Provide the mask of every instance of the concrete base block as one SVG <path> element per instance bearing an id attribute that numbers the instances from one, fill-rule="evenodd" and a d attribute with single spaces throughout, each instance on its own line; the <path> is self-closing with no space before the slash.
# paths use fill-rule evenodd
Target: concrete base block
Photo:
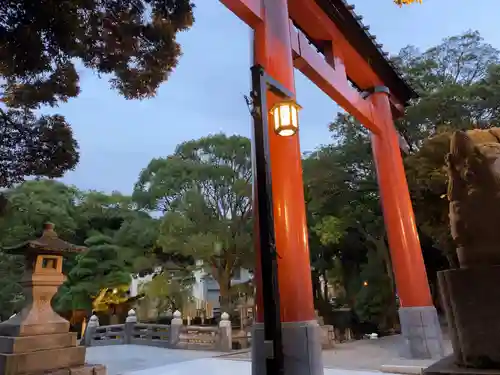
<path id="1" fill-rule="evenodd" d="M 13 337 L 30 336 L 42 335 L 61 334 L 67 333 L 69 330 L 69 323 L 62 318 L 57 322 L 52 322 L 44 324 L 37 323 L 33 324 L 20 323 L 15 317 L 4 322 L 0 323 L 0 336 L 9 336 Z"/>
<path id="2" fill-rule="evenodd" d="M 463 367 L 459 367 L 455 362 L 455 359 L 453 355 L 446 357 L 432 365 L 423 371 L 423 375 L 500 375 L 500 369 L 479 369 Z"/>
<path id="3" fill-rule="evenodd" d="M 453 348 L 455 363 L 464 367 L 490 369 L 500 369 L 500 325 L 498 321 L 500 314 L 500 266 L 484 266 L 449 270 L 438 272 L 438 279 L 443 302 L 450 328 L 450 334 Z"/>
<path id="4" fill-rule="evenodd" d="M 77 333 L 65 333 L 63 334 L 43 335 L 18 337 L 0 336 L 0 353 L 10 354 L 17 353 L 23 353 L 37 351 L 41 348 L 46 350 L 70 347 L 76 346 L 77 337 Z"/>
<path id="5" fill-rule="evenodd" d="M 95 365 L 87 364 L 83 366 L 78 366 L 61 369 L 54 370 L 49 372 L 40 373 L 40 375 L 106 375 L 107 373 L 106 367 L 101 365 Z M 37 373 L 33 375 L 38 375 Z"/>
<path id="6" fill-rule="evenodd" d="M 399 310 L 399 314 L 401 326 L 401 332 L 404 342 L 400 355 L 405 358 L 418 359 L 441 359 L 444 355 L 444 350 L 442 334 L 436 309 L 432 307 L 404 307 Z"/>
<path id="7" fill-rule="evenodd" d="M 423 373 L 424 367 L 420 366 L 416 366 L 396 365 L 382 365 L 380 369 L 380 371 L 384 373 L 395 374 L 420 375 Z"/>
<path id="8" fill-rule="evenodd" d="M 0 353 L 0 375 L 11 375 L 34 374 L 53 371 L 55 369 L 60 369 L 74 367 L 82 367 L 85 362 L 86 347 L 78 347 L 67 348 L 48 350 L 41 350 L 32 352 L 24 353 L 8 354 Z"/>
<path id="9" fill-rule="evenodd" d="M 321 333 L 322 344 L 322 348 L 323 350 L 327 349 L 331 349 L 334 347 L 335 339 L 334 327 L 331 325 L 320 325 Z"/>
<path id="10" fill-rule="evenodd" d="M 322 360 L 322 353 L 321 342 L 322 344 L 321 329 L 316 320 L 303 322 L 282 323 L 283 344 L 285 375 L 324 375 L 324 370 Z M 252 375 L 266 375 L 266 356 L 264 342 L 264 329 L 263 324 L 258 323 L 253 326 L 252 341 Z"/>

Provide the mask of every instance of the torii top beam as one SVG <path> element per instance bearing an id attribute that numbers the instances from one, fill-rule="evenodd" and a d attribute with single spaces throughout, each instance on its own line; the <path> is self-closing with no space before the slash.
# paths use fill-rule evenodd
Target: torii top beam
<path id="1" fill-rule="evenodd" d="M 409 101 L 418 96 L 407 82 L 403 79 L 381 49 L 381 45 L 375 43 L 375 36 L 368 33 L 368 27 L 360 23 L 361 17 L 354 13 L 354 6 L 349 5 L 343 0 L 288 0 L 292 46 L 295 67 L 299 70 L 342 107 L 355 116 L 374 133 L 378 134 L 377 115 L 369 101 L 365 101 L 361 93 L 377 86 L 385 86 L 390 89 L 392 111 L 395 118 L 400 117 Z M 219 0 L 252 28 L 256 28 L 259 23 L 264 22 L 261 0 Z"/>

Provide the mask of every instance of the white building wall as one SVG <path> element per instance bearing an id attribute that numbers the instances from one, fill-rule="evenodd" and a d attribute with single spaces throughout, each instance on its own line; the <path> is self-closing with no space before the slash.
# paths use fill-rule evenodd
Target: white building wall
<path id="1" fill-rule="evenodd" d="M 160 272 L 161 272 L 161 267 L 158 267 L 153 273 L 142 277 L 137 276 L 137 275 L 133 276 L 132 281 L 129 288 L 131 297 L 136 297 L 139 293 L 139 292 L 141 285 L 151 281 L 156 274 Z"/>

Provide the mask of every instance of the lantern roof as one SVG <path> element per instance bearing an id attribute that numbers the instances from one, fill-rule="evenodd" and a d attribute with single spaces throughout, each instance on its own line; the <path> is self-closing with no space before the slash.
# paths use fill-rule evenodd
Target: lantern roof
<path id="1" fill-rule="evenodd" d="M 369 32 L 370 27 L 362 22 L 363 17 L 357 14 L 354 10 L 354 5 L 350 5 L 344 0 L 315 0 L 316 2 L 329 17 L 338 28 L 347 40 L 362 57 L 369 63 L 373 70 L 389 89 L 391 93 L 404 105 L 408 105 L 410 100 L 418 97 L 418 95 L 412 86 L 403 78 L 402 74 L 395 65 L 389 58 L 389 54 L 382 49 L 383 45 L 376 41 L 376 36 Z M 311 43 L 321 50 L 321 46 L 313 41 Z M 362 90 L 368 89 L 364 87 L 357 87 Z M 356 82 L 352 83 L 356 86 Z"/>
<path id="2" fill-rule="evenodd" d="M 18 245 L 1 249 L 7 253 L 21 255 L 36 255 L 40 254 L 55 255 L 62 255 L 66 253 L 78 253 L 87 250 L 86 247 L 74 245 L 59 238 L 54 229 L 54 224 L 50 223 L 44 224 L 44 229 L 42 235 L 37 239 L 26 241 Z"/>

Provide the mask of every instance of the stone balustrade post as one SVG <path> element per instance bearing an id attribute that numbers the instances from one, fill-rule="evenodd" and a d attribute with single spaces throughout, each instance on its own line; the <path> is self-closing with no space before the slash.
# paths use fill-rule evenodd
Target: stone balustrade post
<path id="1" fill-rule="evenodd" d="M 219 350 L 224 352 L 228 352 L 232 350 L 232 328 L 228 313 L 224 312 L 221 316 L 221 319 L 219 323 Z"/>
<path id="2" fill-rule="evenodd" d="M 169 343 L 171 348 L 175 348 L 178 344 L 180 340 L 180 335 L 183 324 L 183 322 L 182 315 L 180 311 L 176 310 L 173 314 L 173 318 L 171 321 L 169 337 Z"/>
<path id="3" fill-rule="evenodd" d="M 137 322 L 137 318 L 136 313 L 134 309 L 132 309 L 128 311 L 128 313 L 124 327 L 124 339 L 123 337 L 124 344 L 131 344 L 133 336 L 134 330 L 134 328 Z"/>
<path id="4" fill-rule="evenodd" d="M 85 330 L 84 335 L 81 341 L 82 341 L 84 346 L 91 346 L 92 340 L 92 338 L 96 330 L 99 326 L 99 320 L 97 316 L 93 314 L 90 318 Z"/>

